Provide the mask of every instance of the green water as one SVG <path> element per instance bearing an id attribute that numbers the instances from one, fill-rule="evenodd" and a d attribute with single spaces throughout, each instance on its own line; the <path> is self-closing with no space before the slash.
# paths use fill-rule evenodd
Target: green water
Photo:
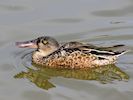
<path id="1" fill-rule="evenodd" d="M 80 0 L 29 0 L 1 0 L 0 3 L 0 53 L 1 56 L 0 61 L 0 100 L 64 100 L 126 100 L 132 100 L 133 96 L 133 51 L 133 17 L 133 1 L 131 0 Z M 102 74 L 98 72 L 91 79 L 93 80 L 86 80 L 88 79 L 81 75 L 88 75 L 90 74 L 83 74 L 84 71 L 77 72 L 67 71 L 62 71 L 62 73 L 59 71 L 53 71 L 57 73 L 54 73 L 47 68 L 47 72 L 51 72 L 51 77 L 46 77 L 50 75 L 45 73 L 46 70 L 38 70 L 28 69 L 24 66 L 31 66 L 30 61 L 31 61 L 29 53 L 27 57 L 25 55 L 33 50 L 27 49 L 19 49 L 13 44 L 17 41 L 21 41 L 35 38 L 44 35 L 48 35 L 56 38 L 58 41 L 63 42 L 74 40 L 80 41 L 87 42 L 100 46 L 107 46 L 117 44 L 125 44 L 130 51 L 126 54 L 120 57 L 120 58 L 116 64 L 117 65 L 112 67 L 111 73 L 107 74 L 108 73 Z M 45 90 L 45 88 L 40 85 L 42 81 L 47 84 L 49 90 Z M 16 74 L 22 77 L 26 77 L 23 79 L 15 79 L 14 76 Z M 37 81 L 33 81 L 39 75 L 44 78 L 38 78 L 41 82 L 35 83 Z M 130 75 L 130 79 L 127 81 L 121 80 L 126 78 L 122 76 Z M 115 74 L 115 70 L 123 74 Z M 31 73 L 36 76 L 31 77 L 28 73 Z M 23 71 L 26 74 L 17 74 Z M 107 83 L 108 84 L 102 84 L 101 81 Z M 93 81 L 96 76 L 97 80 Z M 66 73 L 68 74 L 61 74 Z"/>
<path id="2" fill-rule="evenodd" d="M 19 77 L 19 79 L 26 78 L 36 85 L 37 86 L 41 88 L 46 90 L 50 89 L 57 86 L 55 86 L 55 85 L 49 82 L 50 79 L 54 77 L 59 77 L 70 78 L 82 80 L 94 80 L 98 81 L 103 84 L 113 83 L 114 80 L 122 81 L 124 80 L 128 81 L 129 80 L 129 76 L 124 72 L 114 65 L 110 65 L 104 66 L 99 67 L 90 69 L 76 69 L 78 70 L 70 69 L 72 70 L 68 69 L 58 69 L 48 68 L 40 67 L 42 68 L 32 65 L 37 68 L 36 69 L 30 68 L 27 67 L 27 71 L 23 71 L 15 75 L 14 78 L 18 79 Z"/>

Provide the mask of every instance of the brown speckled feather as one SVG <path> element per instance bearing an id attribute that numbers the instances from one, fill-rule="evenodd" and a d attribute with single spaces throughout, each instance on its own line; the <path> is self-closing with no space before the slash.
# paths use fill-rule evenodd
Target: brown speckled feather
<path id="1" fill-rule="evenodd" d="M 90 63 L 96 59 L 96 57 L 89 55 L 83 53 L 79 51 L 75 51 L 66 56 L 62 56 L 58 58 L 56 58 L 49 60 L 46 64 L 49 66 L 57 67 L 68 68 L 68 69 L 72 68 L 76 69 L 83 68 L 88 68 L 92 67 L 90 68 L 95 67 Z"/>

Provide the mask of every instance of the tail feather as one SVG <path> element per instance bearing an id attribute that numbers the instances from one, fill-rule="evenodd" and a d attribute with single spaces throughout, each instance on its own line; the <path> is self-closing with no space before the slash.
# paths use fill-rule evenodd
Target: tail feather
<path id="1" fill-rule="evenodd" d="M 119 44 L 121 45 L 115 45 L 111 47 L 122 47 L 126 45 L 122 44 Z"/>
<path id="2" fill-rule="evenodd" d="M 120 52 L 115 52 L 116 56 L 118 57 L 128 52 L 129 51 L 125 50 Z"/>
<path id="3" fill-rule="evenodd" d="M 91 51 L 84 51 L 85 53 L 89 53 L 97 56 L 98 57 L 102 58 L 103 59 L 109 59 L 113 57 L 113 58 L 117 58 L 122 55 L 126 53 L 127 52 L 129 52 L 125 50 L 121 51 L 114 52 L 102 51 L 91 49 L 89 50 Z"/>
<path id="4" fill-rule="evenodd" d="M 129 51 L 123 51 L 119 52 L 114 52 L 114 55 L 97 55 L 97 57 L 99 57 L 103 59 L 113 60 L 112 59 L 114 60 L 115 58 L 115 60 L 120 56 L 128 52 Z"/>

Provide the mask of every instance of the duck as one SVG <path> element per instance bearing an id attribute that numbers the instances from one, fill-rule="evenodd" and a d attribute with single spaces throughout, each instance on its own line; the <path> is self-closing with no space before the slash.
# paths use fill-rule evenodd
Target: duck
<path id="1" fill-rule="evenodd" d="M 120 56 L 127 52 L 126 50 L 120 51 L 114 51 L 113 48 L 117 48 L 125 46 L 126 45 L 115 45 L 108 47 L 101 47 L 97 46 L 87 43 L 83 43 L 76 41 L 72 41 L 63 43 L 59 43 L 56 39 L 50 36 L 42 36 L 35 39 L 27 41 L 20 42 L 16 42 L 16 46 L 20 48 L 31 48 L 35 49 L 32 53 L 31 58 L 32 56 L 32 63 L 45 67 L 54 68 L 74 69 L 90 69 L 96 67 L 104 66 L 112 64 L 115 64 L 117 60 L 119 57 Z"/>

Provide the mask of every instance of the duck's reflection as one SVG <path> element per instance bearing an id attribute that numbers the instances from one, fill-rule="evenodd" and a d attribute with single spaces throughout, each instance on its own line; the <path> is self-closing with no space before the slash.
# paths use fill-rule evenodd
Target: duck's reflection
<path id="1" fill-rule="evenodd" d="M 74 70 L 64 69 L 60 69 L 46 68 L 36 67 L 36 69 L 32 68 L 27 68 L 27 71 L 23 71 L 13 77 L 18 78 L 26 78 L 36 85 L 37 86 L 39 87 L 47 90 L 51 88 L 55 87 L 55 85 L 49 82 L 49 79 L 53 77 L 56 77 L 61 76 L 67 78 L 71 78 L 83 80 L 95 80 L 100 82 L 104 84 L 112 82 L 115 80 L 123 81 L 124 80 L 128 80 L 129 78 L 129 76 L 119 68 L 117 66 L 113 65 L 106 65 L 108 66 L 104 66 L 91 69 L 84 69 L 78 70 L 80 69 Z"/>

